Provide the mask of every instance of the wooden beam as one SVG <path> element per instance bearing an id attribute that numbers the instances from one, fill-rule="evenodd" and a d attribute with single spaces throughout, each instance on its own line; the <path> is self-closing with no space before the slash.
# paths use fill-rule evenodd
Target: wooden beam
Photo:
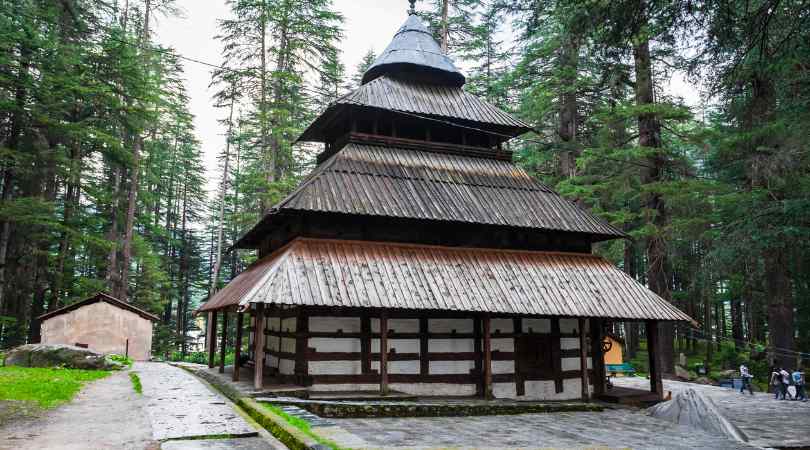
<path id="1" fill-rule="evenodd" d="M 560 338 L 561 340 L 560 323 L 559 318 L 551 318 L 551 338 L 552 368 L 554 376 L 555 386 L 555 393 L 562 393 L 564 389 L 561 360 L 562 356 L 561 351 L 561 345 Z"/>
<path id="2" fill-rule="evenodd" d="M 587 350 L 586 327 L 586 319 L 582 318 L 578 318 L 579 338 L 579 347 L 580 367 L 582 391 L 582 400 L 588 401 L 590 397 L 589 388 L 589 384 L 587 366 L 587 356 L 588 350 Z"/>
<path id="3" fill-rule="evenodd" d="M 476 397 L 484 397 L 483 368 L 482 330 L 482 321 L 479 316 L 475 316 L 473 320 L 474 342 L 474 366 L 476 375 Z"/>
<path id="4" fill-rule="evenodd" d="M 244 322 L 244 312 L 238 312 L 236 316 L 236 324 L 235 322 L 236 331 L 234 351 L 234 361 L 232 377 L 232 381 L 239 381 L 240 364 Z"/>
<path id="5" fill-rule="evenodd" d="M 483 379 L 484 389 L 484 397 L 487 399 L 493 399 L 492 386 L 492 372 L 491 339 L 491 320 L 489 316 L 485 316 L 483 319 L 483 351 L 484 355 L 483 359 L 484 381 Z"/>
<path id="6" fill-rule="evenodd" d="M 645 322 L 646 328 L 649 361 L 650 373 L 650 390 L 659 396 L 663 400 L 663 387 L 661 362 L 658 354 L 660 349 L 659 335 L 658 330 L 658 321 L 651 320 Z"/>
<path id="7" fill-rule="evenodd" d="M 255 368 L 254 373 L 254 387 L 257 391 L 263 389 L 263 375 L 265 351 L 265 336 L 264 332 L 265 326 L 264 303 L 258 303 L 256 306 L 256 312 L 254 332 L 254 351 L 255 359 L 254 363 Z"/>
<path id="8" fill-rule="evenodd" d="M 602 350 L 602 321 L 599 319 L 589 318 L 590 326 L 591 347 L 592 367 L 593 376 L 592 383 L 594 387 L 594 395 L 598 396 L 605 393 L 605 384 L 606 378 L 604 362 L 604 356 Z"/>
<path id="9" fill-rule="evenodd" d="M 222 313 L 222 331 L 220 349 L 220 356 L 219 373 L 224 373 L 225 369 L 225 362 L 227 346 L 228 322 L 228 312 L 225 308 Z"/>
<path id="10" fill-rule="evenodd" d="M 386 312 L 382 311 L 380 315 L 380 391 L 381 395 L 387 395 L 389 391 L 388 382 L 388 372 L 387 368 L 388 352 L 388 320 Z"/>
<path id="11" fill-rule="evenodd" d="M 519 341 L 522 335 L 522 319 L 518 317 L 513 319 L 513 349 L 515 373 L 516 394 L 519 396 L 525 395 L 525 380 L 523 377 L 523 368 L 521 364 L 521 360 L 518 356 Z"/>
<path id="12" fill-rule="evenodd" d="M 309 317 L 306 310 L 303 308 L 299 308 L 299 313 L 296 319 L 296 328 L 295 359 L 294 372 L 300 380 L 298 384 L 304 384 L 303 378 L 308 375 L 308 367 L 307 358 L 309 323 Z"/>
<path id="13" fill-rule="evenodd" d="M 428 338 L 428 320 L 425 316 L 419 319 L 419 323 L 420 357 L 420 375 L 425 376 L 429 374 L 429 362 L 428 355 L 429 351 Z"/>
<path id="14" fill-rule="evenodd" d="M 371 320 L 367 313 L 361 317 L 361 333 L 365 336 L 361 338 L 361 374 L 367 374 L 371 373 L 371 326 L 370 322 Z"/>
<path id="15" fill-rule="evenodd" d="M 217 328 L 216 324 L 217 320 L 217 311 L 213 310 L 208 313 L 207 333 L 208 341 L 208 367 L 213 369 L 214 365 L 216 348 L 216 338 Z"/>

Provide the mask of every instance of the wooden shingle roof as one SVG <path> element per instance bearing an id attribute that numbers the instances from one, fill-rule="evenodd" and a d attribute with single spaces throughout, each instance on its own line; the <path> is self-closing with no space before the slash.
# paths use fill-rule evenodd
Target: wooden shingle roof
<path id="1" fill-rule="evenodd" d="M 534 179 L 521 168 L 507 161 L 363 144 L 350 143 L 321 165 L 291 194 L 275 206 L 263 220 L 270 220 L 273 213 L 280 211 L 309 211 L 495 225 L 591 234 L 607 239 L 626 236 L 610 224 L 565 199 L 548 187 Z M 258 224 L 239 240 L 256 240 L 254 234 L 262 232 Z"/>
<path id="2" fill-rule="evenodd" d="M 362 83 L 367 83 L 382 75 L 389 73 L 404 73 L 414 72 L 427 74 L 436 82 L 447 85 L 459 87 L 465 84 L 465 78 L 453 63 L 451 59 L 443 53 L 440 47 L 419 17 L 415 15 L 410 15 L 404 24 L 397 32 L 388 46 L 379 56 L 363 75 Z"/>
<path id="3" fill-rule="evenodd" d="M 584 254 L 449 247 L 357 241 L 312 239 L 299 238 L 255 263 L 232 281 L 201 307 L 200 312 L 239 305 L 245 307 L 252 303 L 457 311 L 554 316 L 589 317 L 636 320 L 692 321 L 688 316 L 599 256 Z"/>
<path id="4" fill-rule="evenodd" d="M 353 106 L 372 108 L 434 118 L 449 119 L 453 121 L 474 124 L 487 128 L 495 127 L 498 133 L 510 136 L 516 136 L 532 130 L 529 125 L 485 101 L 459 87 L 421 83 L 409 80 L 386 76 L 382 76 L 339 98 L 300 135 L 298 141 L 324 141 L 324 132 L 334 118 L 344 113 L 343 108 Z"/>

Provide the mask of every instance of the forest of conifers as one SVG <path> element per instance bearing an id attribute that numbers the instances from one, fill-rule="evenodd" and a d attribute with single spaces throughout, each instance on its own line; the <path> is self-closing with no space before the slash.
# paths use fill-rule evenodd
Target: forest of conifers
<path id="1" fill-rule="evenodd" d="M 465 88 L 530 123 L 536 130 L 510 143 L 518 163 L 576 203 L 595 212 L 634 237 L 598 245 L 596 251 L 695 318 L 699 325 L 670 325 L 663 328 L 664 364 L 670 371 L 677 352 L 712 352 L 712 343 L 768 346 L 772 360 L 793 367 L 799 354 L 810 350 L 810 2 L 793 0 L 559 0 L 435 0 L 418 3 L 418 11 L 469 78 Z M 101 290 L 160 315 L 155 354 L 184 350 L 196 306 L 256 258 L 248 251 L 227 251 L 236 238 L 312 169 L 318 147 L 292 144 L 297 136 L 327 103 L 354 88 L 375 55 L 371 51 L 358 67 L 345 68 L 341 56 L 344 18 L 328 0 L 231 0 L 231 15 L 220 19 L 218 38 L 226 51 L 209 57 L 216 94 L 210 106 L 219 110 L 227 137 L 216 168 L 206 168 L 184 88 L 183 65 L 200 64 L 154 42 L 154 19 L 180 13 L 172 0 L 4 0 L 0 10 L 0 349 L 39 339 L 37 316 Z M 669 80 L 684 76 L 687 89 L 699 90 L 699 104 L 685 102 Z M 636 326 L 617 326 L 633 352 L 643 337 Z"/>

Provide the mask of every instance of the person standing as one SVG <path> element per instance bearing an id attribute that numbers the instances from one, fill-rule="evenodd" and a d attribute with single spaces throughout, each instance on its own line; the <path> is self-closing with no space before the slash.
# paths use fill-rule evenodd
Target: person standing
<path id="1" fill-rule="evenodd" d="M 773 389 L 774 395 L 774 399 L 778 400 L 782 392 L 782 387 L 781 376 L 780 372 L 778 368 L 773 368 L 769 382 Z"/>
<path id="2" fill-rule="evenodd" d="M 788 388 L 790 385 L 790 373 L 786 370 L 784 368 L 780 368 L 780 373 L 782 385 L 781 384 L 782 392 L 782 399 L 787 401 L 788 392 Z"/>
<path id="3" fill-rule="evenodd" d="M 796 400 L 801 400 L 805 403 L 807 400 L 805 389 L 804 373 L 798 368 L 791 374 L 796 391 Z"/>
<path id="4" fill-rule="evenodd" d="M 743 394 L 746 387 L 749 391 L 750 395 L 754 395 L 753 394 L 751 383 L 752 376 L 749 371 L 749 370 L 745 364 L 741 364 L 740 369 L 740 373 L 742 381 L 742 384 L 740 389 L 740 393 Z"/>

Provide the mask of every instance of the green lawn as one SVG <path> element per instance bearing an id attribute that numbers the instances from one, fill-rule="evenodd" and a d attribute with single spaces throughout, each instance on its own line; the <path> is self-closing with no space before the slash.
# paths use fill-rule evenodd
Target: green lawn
<path id="1" fill-rule="evenodd" d="M 85 383 L 105 377 L 111 373 L 106 371 L 48 368 L 29 368 L 9 366 L 10 367 L 0 367 L 0 400 L 9 400 L 33 402 L 42 408 L 51 408 L 68 401 L 77 393 Z"/>

